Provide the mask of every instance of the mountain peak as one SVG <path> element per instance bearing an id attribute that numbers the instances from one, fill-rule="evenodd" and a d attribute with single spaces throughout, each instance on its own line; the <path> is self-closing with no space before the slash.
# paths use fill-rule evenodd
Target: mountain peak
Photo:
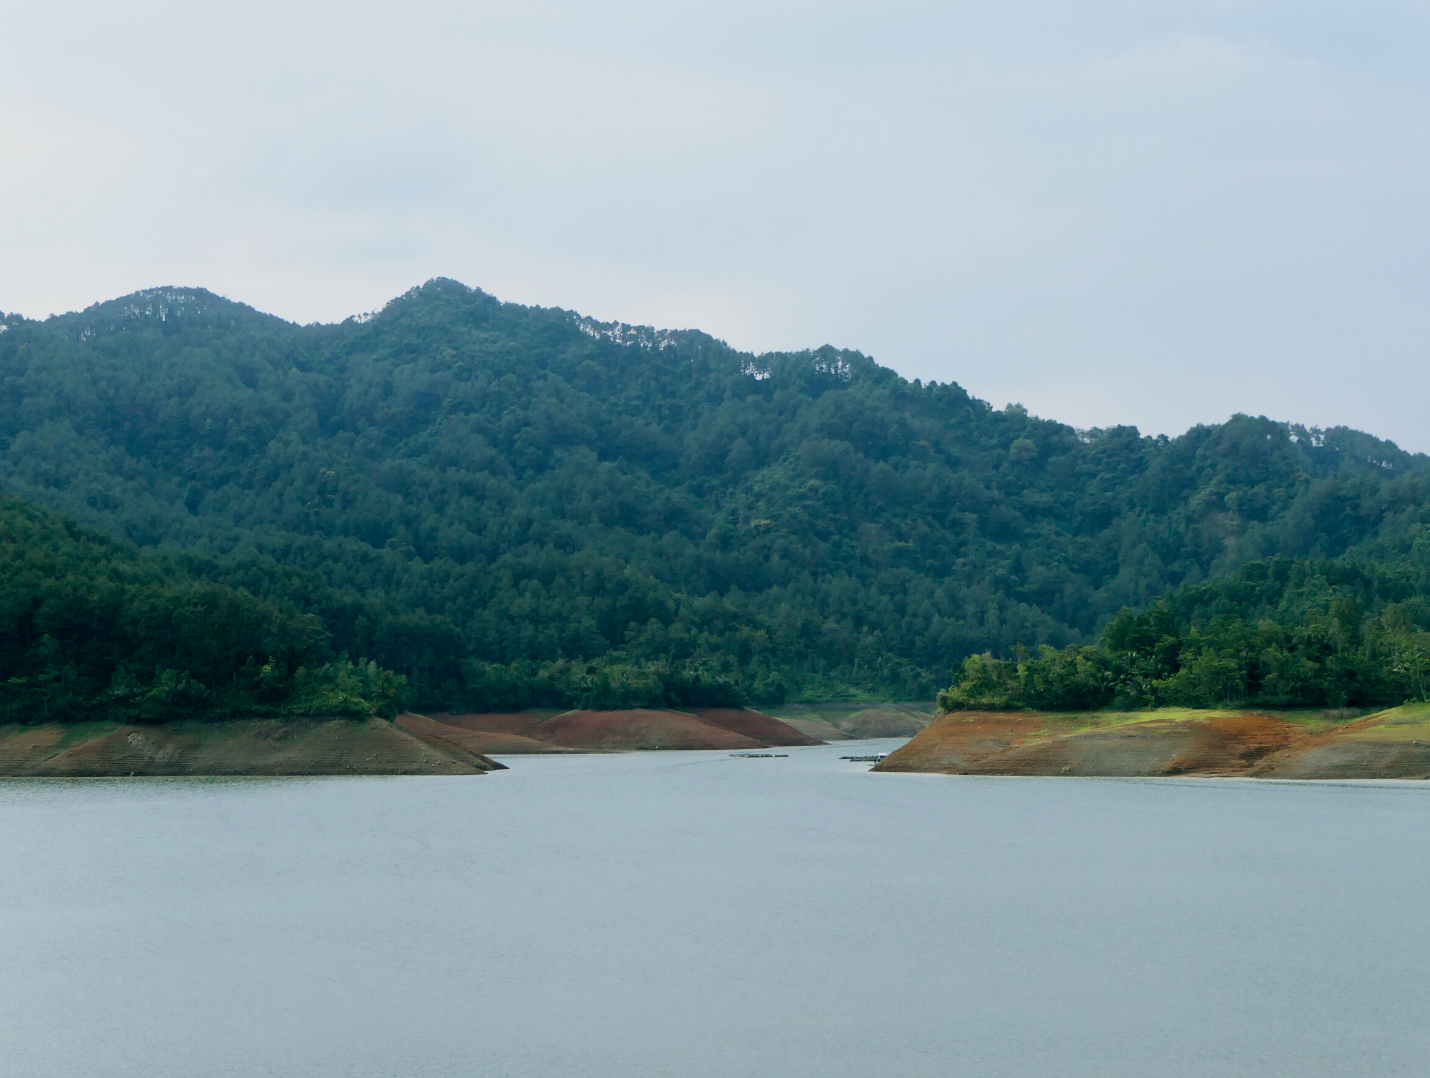
<path id="1" fill-rule="evenodd" d="M 82 311 L 53 316 L 47 322 L 72 331 L 80 340 L 142 327 L 157 327 L 166 332 L 181 328 L 227 329 L 290 324 L 276 316 L 262 313 L 250 306 L 230 300 L 201 287 L 182 287 L 170 285 L 141 290 L 112 300 L 94 304 Z"/>

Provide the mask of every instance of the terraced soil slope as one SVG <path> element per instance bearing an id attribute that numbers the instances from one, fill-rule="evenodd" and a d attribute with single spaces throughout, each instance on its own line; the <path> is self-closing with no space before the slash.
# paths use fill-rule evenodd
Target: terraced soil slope
<path id="1" fill-rule="evenodd" d="M 456 745 L 468 753 L 509 755 L 575 752 L 579 750 L 557 746 L 507 729 L 486 729 L 483 720 L 492 720 L 490 725 L 525 730 L 538 719 L 523 720 L 523 714 L 547 717 L 550 712 L 532 712 L 495 715 L 431 715 L 403 714 L 395 720 L 403 729 L 425 740 Z"/>
<path id="2" fill-rule="evenodd" d="M 188 722 L 151 726 L 129 726 L 107 723 L 0 726 L 0 775 L 60 777 L 150 775 L 339 775 L 377 774 L 476 775 L 504 766 L 447 740 L 422 738 L 382 719 L 336 720 L 238 720 L 215 723 Z"/>
<path id="3" fill-rule="evenodd" d="M 1287 779 L 1430 778 L 1430 705 L 1411 704 L 1374 714 L 1358 721 L 1349 722 L 1332 732 L 1320 734 L 1289 751 L 1273 755 L 1258 765 L 1254 773 L 1261 776 Z"/>
<path id="4" fill-rule="evenodd" d="M 403 717 L 398 721 L 412 732 L 435 736 L 432 729 L 414 720 L 420 718 L 439 727 L 465 732 L 459 743 L 471 751 L 498 754 L 679 749 L 747 749 L 821 744 L 818 740 L 766 714 L 745 708 L 679 710 L 639 709 L 612 711 L 535 711 L 483 714 L 434 714 L 424 717 Z"/>
<path id="5" fill-rule="evenodd" d="M 1263 712 L 1239 710 L 1164 709 L 1150 712 L 1056 713 L 951 712 L 938 717 L 930 726 L 875 767 L 875 771 L 959 774 L 1119 776 L 1218 775 L 1305 779 L 1343 778 L 1430 778 L 1430 705 L 1415 704 L 1356 718 L 1341 712 Z"/>

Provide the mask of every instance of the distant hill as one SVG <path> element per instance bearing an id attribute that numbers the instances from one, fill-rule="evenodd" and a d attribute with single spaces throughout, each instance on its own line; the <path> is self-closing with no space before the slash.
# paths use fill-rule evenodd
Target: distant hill
<path id="1" fill-rule="evenodd" d="M 1013 407 L 998 411 L 952 384 L 910 382 L 855 351 L 744 354 L 704 334 L 596 322 L 567 311 L 509 304 L 450 280 L 434 280 L 394 300 L 375 316 L 298 327 L 196 288 L 153 289 L 41 322 L 9 316 L 0 335 L 0 489 L 161 553 L 172 568 L 319 619 L 327 634 L 313 660 L 361 655 L 408 677 L 413 706 L 454 711 L 492 706 L 650 706 L 865 692 L 928 699 L 967 655 L 1022 645 L 1089 643 L 1116 612 L 1271 555 L 1412 564 L 1425 557 L 1430 460 L 1350 429 L 1317 430 L 1245 415 L 1171 439 L 1142 437 L 1132 426 L 1082 432 Z"/>

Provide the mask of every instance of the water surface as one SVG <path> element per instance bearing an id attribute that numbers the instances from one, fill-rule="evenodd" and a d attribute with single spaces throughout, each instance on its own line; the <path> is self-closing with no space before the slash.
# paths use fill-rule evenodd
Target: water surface
<path id="1" fill-rule="evenodd" d="M 1429 1051 L 1430 785 L 875 776 L 837 758 L 888 742 L 788 750 L 788 759 L 743 759 L 703 752 L 505 759 L 512 770 L 478 778 L 0 781 L 0 1074 L 64 1078 L 256 1076 L 383 1078 L 476 1075 L 527 1078 L 990 1076 L 1424 1075 Z"/>

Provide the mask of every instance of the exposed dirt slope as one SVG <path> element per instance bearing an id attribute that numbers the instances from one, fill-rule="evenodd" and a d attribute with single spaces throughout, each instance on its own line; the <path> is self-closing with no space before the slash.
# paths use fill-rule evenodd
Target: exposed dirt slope
<path id="1" fill-rule="evenodd" d="M 468 752 L 493 755 L 555 754 L 576 752 L 580 750 L 555 745 L 515 731 L 526 731 L 542 719 L 557 713 L 548 711 L 535 711 L 523 713 L 454 715 L 439 713 L 430 716 L 404 715 L 397 719 L 398 724 L 416 736 L 458 745 Z"/>
<path id="2" fill-rule="evenodd" d="M 422 774 L 480 774 L 503 766 L 453 744 L 424 741 L 382 719 L 366 720 L 239 720 L 217 723 L 177 723 L 158 726 L 122 726 L 99 724 L 0 727 L 0 774 L 15 776 Z"/>
<path id="3" fill-rule="evenodd" d="M 1254 772 L 1256 776 L 1283 779 L 1430 779 L 1430 740 L 1417 744 L 1345 739 L 1336 739 L 1313 745 L 1303 750 L 1270 760 Z"/>
<path id="4" fill-rule="evenodd" d="M 1319 733 L 1307 745 L 1271 756 L 1257 766 L 1255 773 L 1260 776 L 1287 779 L 1320 778 L 1430 778 L 1430 705 L 1411 704 L 1378 713 Z"/>
<path id="5" fill-rule="evenodd" d="M 745 749 L 763 747 L 763 742 L 705 722 L 693 715 L 677 711 L 633 709 L 618 711 L 570 711 L 545 720 L 532 729 L 533 736 L 564 746 L 594 750 L 726 749 Z"/>
<path id="6" fill-rule="evenodd" d="M 1069 714 L 958 712 L 941 715 L 928 728 L 876 766 L 875 770 L 959 774 L 1126 776 L 1181 775 L 1240 775 L 1282 778 L 1430 778 L 1430 707 L 1418 705 L 1383 712 L 1353 721 L 1325 719 L 1326 714 L 1170 709 L 1155 712 Z"/>
<path id="7" fill-rule="evenodd" d="M 530 729 L 543 720 L 561 713 L 559 709 L 546 710 L 531 710 L 509 713 L 467 713 L 457 714 L 432 712 L 427 716 L 441 723 L 473 731 L 510 734 L 530 738 Z"/>
<path id="8" fill-rule="evenodd" d="M 705 722 L 753 739 L 768 747 L 809 746 L 821 744 L 822 740 L 802 732 L 788 724 L 766 714 L 748 709 L 723 708 L 719 709 L 690 709 L 691 713 Z"/>
<path id="9" fill-rule="evenodd" d="M 826 742 L 837 742 L 851 739 L 851 735 L 831 724 L 820 719 L 789 717 L 784 717 L 779 720 L 805 735 Z"/>
<path id="10" fill-rule="evenodd" d="M 772 709 L 772 713 L 782 722 L 810 736 L 826 741 L 889 737 L 912 737 L 927 726 L 935 714 L 935 706 L 932 702 L 844 703 L 835 702 L 819 704 L 791 704 Z"/>
<path id="11" fill-rule="evenodd" d="M 909 742 L 891 754 L 874 769 L 880 771 L 931 772 L 957 774 L 980 762 L 1040 737 L 1044 728 L 1043 716 L 1032 713 L 975 712 L 955 712 L 941 715 Z"/>
<path id="12" fill-rule="evenodd" d="M 1240 716 L 1219 716 L 1203 720 L 1173 719 L 1134 723 L 1108 729 L 1040 739 L 1005 751 L 969 766 L 966 773 L 1113 776 L 1228 774 L 1244 771 L 1263 757 L 1287 747 L 1299 733 L 1292 725 L 1257 713 Z"/>
<path id="13" fill-rule="evenodd" d="M 744 749 L 821 743 L 771 716 L 745 709 L 695 709 L 687 712 L 665 709 L 637 709 L 616 711 L 535 711 L 483 714 L 432 714 L 426 721 L 469 732 L 474 739 L 456 743 L 493 754 L 583 751 L 612 751 L 678 749 Z M 436 736 L 449 736 L 427 727 L 419 727 Z M 419 724 L 408 724 L 407 728 L 418 733 Z"/>

